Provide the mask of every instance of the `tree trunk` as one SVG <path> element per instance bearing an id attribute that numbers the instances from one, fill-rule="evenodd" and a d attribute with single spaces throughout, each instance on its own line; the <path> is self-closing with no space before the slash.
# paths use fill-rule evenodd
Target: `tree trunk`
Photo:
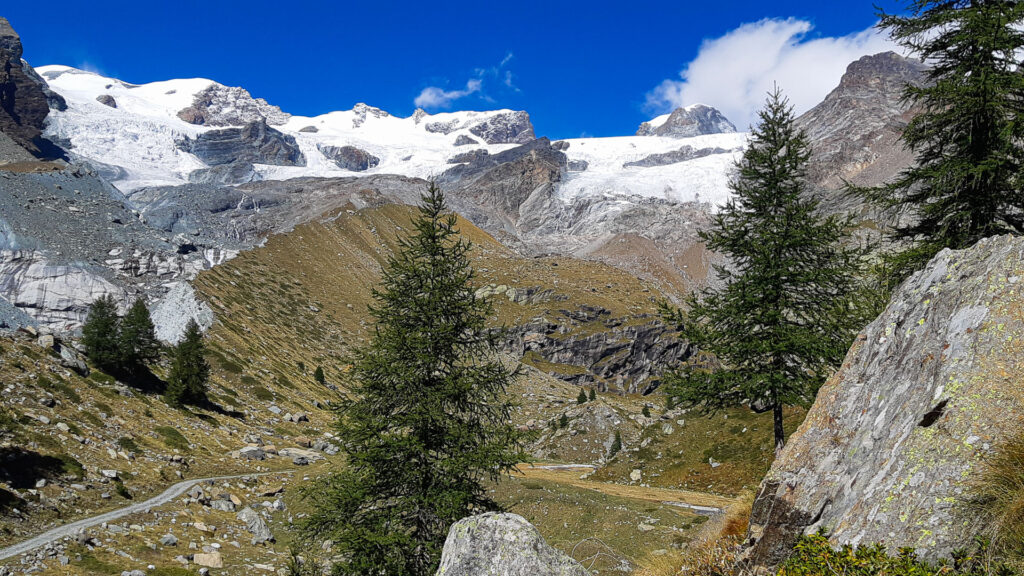
<path id="1" fill-rule="evenodd" d="M 783 426 L 783 411 L 781 403 L 775 400 L 773 407 L 774 432 L 775 444 L 775 448 L 776 456 L 782 450 L 785 444 L 785 434 Z"/>

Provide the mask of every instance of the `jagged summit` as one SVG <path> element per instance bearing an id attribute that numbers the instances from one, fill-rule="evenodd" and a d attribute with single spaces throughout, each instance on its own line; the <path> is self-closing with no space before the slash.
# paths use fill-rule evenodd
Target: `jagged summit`
<path id="1" fill-rule="evenodd" d="M 678 108 L 669 114 L 659 116 L 647 122 L 642 123 L 636 132 L 636 136 L 663 136 L 675 138 L 688 138 L 702 135 L 732 133 L 738 132 L 736 127 L 715 108 L 702 104 L 695 104 L 685 107 Z"/>

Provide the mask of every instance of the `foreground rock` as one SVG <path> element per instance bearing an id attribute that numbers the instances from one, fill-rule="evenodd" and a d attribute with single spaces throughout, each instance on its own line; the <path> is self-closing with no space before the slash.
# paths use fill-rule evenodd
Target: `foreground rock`
<path id="1" fill-rule="evenodd" d="M 53 145 L 41 137 L 45 119 L 49 113 L 50 105 L 62 110 L 66 105 L 62 98 L 52 93 L 44 82 L 22 58 L 23 48 L 20 38 L 5 18 L 0 17 L 0 131 L 27 151 L 37 156 L 47 156 L 53 153 Z"/>
<path id="2" fill-rule="evenodd" d="M 546 576 L 551 575 L 584 576 L 588 574 L 582 566 L 564 553 L 549 546 L 535 528 L 519 515 L 489 513 L 464 519 L 452 526 L 445 544 L 437 576 Z"/>
<path id="3" fill-rule="evenodd" d="M 982 527 L 964 506 L 981 462 L 1019 429 L 1024 400 L 1016 359 L 1024 357 L 1024 296 L 1019 291 L 1024 272 L 1024 239 L 996 236 L 964 251 L 942 251 L 925 269 L 908 279 L 895 294 L 886 311 L 859 336 L 838 373 L 823 387 L 809 415 L 774 464 L 761 487 L 752 512 L 746 561 L 756 568 L 773 568 L 785 557 L 798 535 L 824 529 L 834 545 L 883 542 L 892 550 L 908 546 L 930 561 L 948 558 L 953 550 L 968 547 Z"/>

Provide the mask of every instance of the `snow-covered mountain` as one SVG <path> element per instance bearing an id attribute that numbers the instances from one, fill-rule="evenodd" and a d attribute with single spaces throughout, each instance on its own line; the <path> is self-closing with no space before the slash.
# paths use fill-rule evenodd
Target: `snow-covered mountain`
<path id="1" fill-rule="evenodd" d="M 257 180 L 385 174 L 430 178 L 445 170 L 453 157 L 468 150 L 484 150 L 491 156 L 534 139 L 534 130 L 526 112 L 507 110 L 429 114 L 421 110 L 404 119 L 364 104 L 314 117 L 293 116 L 240 88 L 228 87 L 207 79 L 181 79 L 137 85 L 64 66 L 47 66 L 37 69 L 53 90 L 66 99 L 68 109 L 51 111 L 46 135 L 65 145 L 72 154 L 97 166 L 120 189 L 129 193 L 140 188 L 202 182 L 233 184 Z M 676 202 L 702 201 L 719 202 L 726 198 L 728 169 L 746 139 L 743 134 L 709 134 L 691 138 L 671 136 L 572 139 L 563 150 L 568 158 L 568 172 L 558 194 L 569 201 L 584 196 L 661 198 Z M 659 125 L 677 125 L 666 120 Z"/>

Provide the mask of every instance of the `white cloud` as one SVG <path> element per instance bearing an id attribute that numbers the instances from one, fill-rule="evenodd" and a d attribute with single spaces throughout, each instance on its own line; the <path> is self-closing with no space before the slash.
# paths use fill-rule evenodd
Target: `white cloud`
<path id="1" fill-rule="evenodd" d="M 414 104 L 420 108 L 447 109 L 457 100 L 478 93 L 478 98 L 489 103 L 494 103 L 495 99 L 484 92 L 484 81 L 488 80 L 488 85 L 493 85 L 491 81 L 495 81 L 516 92 L 521 91 L 514 84 L 514 74 L 505 68 L 514 57 L 513 52 L 507 52 L 499 64 L 488 68 L 478 68 L 474 70 L 474 77 L 468 80 L 464 89 L 450 91 L 438 86 L 431 86 L 424 88 L 414 100 Z"/>
<path id="2" fill-rule="evenodd" d="M 819 103 L 838 83 L 848 64 L 864 55 L 899 49 L 890 39 L 873 28 L 841 37 L 807 38 L 814 26 L 805 20 L 791 19 L 768 19 L 743 25 L 719 38 L 704 41 L 697 56 L 680 74 L 680 79 L 666 79 L 647 95 L 647 108 L 654 114 L 665 113 L 677 107 L 700 103 L 716 107 L 742 130 L 751 124 L 767 93 L 777 82 L 799 114 Z"/>
<path id="3" fill-rule="evenodd" d="M 439 87 L 433 86 L 424 88 L 420 94 L 415 98 L 414 103 L 417 107 L 424 108 L 449 108 L 454 101 L 465 97 L 480 91 L 482 87 L 482 80 L 478 79 L 470 79 L 466 84 L 465 89 L 457 90 L 447 91 Z"/>

